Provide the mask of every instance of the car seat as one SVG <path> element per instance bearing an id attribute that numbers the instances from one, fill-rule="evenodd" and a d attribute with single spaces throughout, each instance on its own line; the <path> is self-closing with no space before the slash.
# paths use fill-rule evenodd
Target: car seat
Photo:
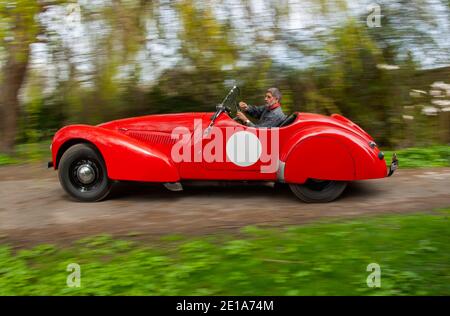
<path id="1" fill-rule="evenodd" d="M 295 120 L 297 116 L 297 115 L 298 114 L 294 113 L 289 116 L 276 127 L 282 127 L 292 124 Z"/>

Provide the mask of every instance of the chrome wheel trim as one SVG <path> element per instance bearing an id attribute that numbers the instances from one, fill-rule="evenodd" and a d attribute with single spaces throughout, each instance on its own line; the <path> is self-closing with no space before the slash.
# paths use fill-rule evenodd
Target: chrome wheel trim
<path id="1" fill-rule="evenodd" d="M 84 164 L 80 166 L 79 166 L 77 170 L 77 177 L 79 181 L 83 184 L 88 184 L 92 183 L 95 179 L 96 178 L 96 174 L 94 168 L 89 164 Z"/>

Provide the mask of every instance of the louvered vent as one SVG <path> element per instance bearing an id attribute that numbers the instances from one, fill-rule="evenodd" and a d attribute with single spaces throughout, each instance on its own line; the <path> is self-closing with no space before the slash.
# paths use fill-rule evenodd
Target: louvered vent
<path id="1" fill-rule="evenodd" d="M 176 139 L 172 139 L 170 134 L 150 131 L 149 132 L 145 131 L 123 130 L 120 131 L 129 136 L 142 141 L 154 144 L 164 144 L 168 145 L 176 143 Z"/>

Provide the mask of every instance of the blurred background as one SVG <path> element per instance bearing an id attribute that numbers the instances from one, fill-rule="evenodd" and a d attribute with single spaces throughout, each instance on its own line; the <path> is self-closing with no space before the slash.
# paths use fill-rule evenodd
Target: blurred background
<path id="1" fill-rule="evenodd" d="M 450 232 L 449 228 L 450 127 L 450 0 L 286 0 L 272 1 L 250 0 L 153 0 L 0 0 L 0 167 L 0 186 L 0 295 L 432 295 L 449 295 Z M 96 204 L 71 202 L 57 182 L 55 173 L 45 168 L 41 161 L 49 161 L 51 140 L 56 130 L 70 123 L 96 124 L 119 118 L 149 114 L 213 110 L 233 85 L 240 86 L 243 101 L 261 105 L 267 87 L 279 87 L 283 94 L 282 104 L 286 114 L 295 111 L 344 115 L 368 131 L 386 153 L 387 162 L 395 149 L 400 159 L 400 170 L 388 180 L 351 184 L 340 201 L 314 205 L 300 203 L 286 187 L 277 189 L 261 186 L 189 188 L 186 192 L 166 192 L 164 187 L 123 183 L 109 200 Z M 367 282 L 371 262 L 382 265 L 382 288 L 372 288 Z M 69 286 L 70 265 L 82 266 L 81 288 Z M 329 219 L 326 223 L 302 224 Z"/>
<path id="2" fill-rule="evenodd" d="M 46 151 L 55 131 L 66 124 L 75 123 L 95 124 L 118 118 L 148 114 L 193 111 L 212 111 L 232 85 L 240 85 L 243 99 L 250 103 L 262 103 L 265 89 L 274 85 L 282 90 L 284 112 L 299 111 L 327 114 L 340 113 L 362 126 L 385 148 L 396 148 L 448 144 L 450 139 L 450 2 L 445 0 L 383 1 L 319 0 L 286 1 L 230 0 L 195 1 L 93 0 L 66 1 L 59 0 L 0 0 L 1 157 L 5 163 L 21 150 L 34 151 L 44 142 Z M 26 144 L 39 144 L 35 148 Z"/>

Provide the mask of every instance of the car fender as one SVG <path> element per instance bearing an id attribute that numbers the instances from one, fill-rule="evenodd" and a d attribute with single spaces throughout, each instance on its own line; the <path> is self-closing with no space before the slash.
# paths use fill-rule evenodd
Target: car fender
<path id="1" fill-rule="evenodd" d="M 343 129 L 335 128 L 329 128 L 321 126 L 316 126 L 300 130 L 292 136 L 281 150 L 280 159 L 284 167 L 283 173 L 281 176 L 283 181 L 290 183 L 303 183 L 309 178 L 327 180 L 348 181 L 375 178 L 381 178 L 386 176 L 386 167 L 384 159 L 379 159 L 378 154 L 379 150 L 370 148 L 367 141 L 361 137 Z"/>
<path id="2" fill-rule="evenodd" d="M 169 157 L 158 150 L 140 141 L 123 134 L 117 131 L 96 126 L 84 125 L 70 125 L 59 130 L 55 135 L 52 144 L 52 157 L 54 164 L 54 169 L 58 168 L 59 160 L 65 150 L 72 145 L 81 142 L 87 142 L 93 144 L 101 154 L 105 161 L 107 169 L 108 177 L 113 180 L 145 181 L 150 182 L 174 182 L 179 181 L 179 176 L 178 171 L 174 164 Z"/>

